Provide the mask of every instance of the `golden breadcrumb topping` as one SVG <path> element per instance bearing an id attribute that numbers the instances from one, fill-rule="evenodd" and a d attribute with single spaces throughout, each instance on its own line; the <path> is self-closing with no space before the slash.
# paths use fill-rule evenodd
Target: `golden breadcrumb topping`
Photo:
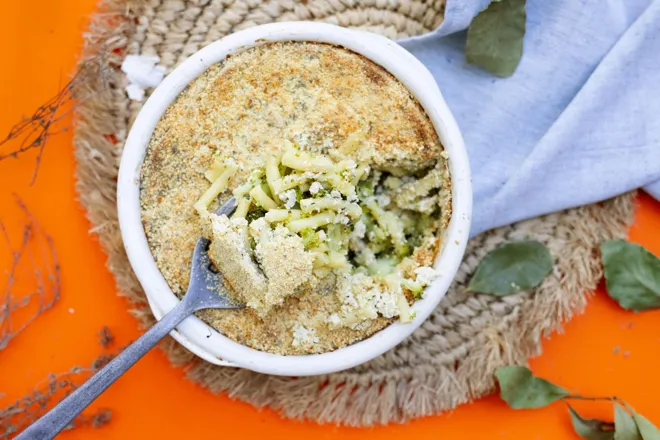
<path id="1" fill-rule="evenodd" d="M 187 288 L 192 252 L 200 234 L 212 239 L 210 256 L 224 277 L 232 294 L 249 306 L 241 310 L 206 310 L 199 316 L 229 338 L 259 350 L 286 355 L 328 352 L 361 340 L 390 324 L 396 317 L 411 319 L 409 305 L 434 278 L 433 264 L 441 235 L 451 215 L 450 184 L 444 152 L 430 119 L 406 88 L 385 70 L 357 54 L 336 46 L 314 43 L 272 43 L 242 51 L 213 66 L 190 84 L 170 106 L 156 127 L 141 170 L 141 202 L 143 223 L 155 261 L 173 291 L 181 296 Z M 211 214 L 233 191 L 240 203 L 233 218 Z"/>

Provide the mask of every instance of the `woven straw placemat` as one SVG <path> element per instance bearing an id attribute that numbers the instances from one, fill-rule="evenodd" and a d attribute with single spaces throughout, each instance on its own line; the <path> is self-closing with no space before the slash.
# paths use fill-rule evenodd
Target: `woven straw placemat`
<path id="1" fill-rule="evenodd" d="M 259 407 L 269 406 L 287 417 L 360 426 L 404 421 L 421 416 L 436 414 L 494 391 L 493 371 L 504 364 L 521 363 L 540 353 L 542 336 L 560 329 L 562 324 L 584 308 L 589 293 L 601 276 L 597 246 L 605 239 L 624 236 L 633 215 L 632 193 L 604 203 L 568 210 L 484 233 L 472 240 L 452 289 L 433 314 L 410 338 L 379 358 L 351 370 L 321 377 L 299 378 L 273 377 L 235 368 L 219 367 L 201 360 L 170 339 L 162 346 L 174 364 L 184 366 L 190 379 L 215 393 L 223 392 Z M 445 1 L 393 0 L 312 0 L 297 2 L 286 0 L 188 0 L 106 0 L 91 22 L 82 60 L 101 59 L 102 66 L 78 91 L 84 98 L 76 110 L 75 145 L 78 162 L 78 192 L 108 258 L 108 265 L 117 281 L 120 292 L 134 302 L 133 312 L 146 327 L 154 321 L 125 254 L 118 228 L 116 206 L 116 179 L 123 142 L 142 103 L 127 100 L 124 90 L 125 78 L 119 68 L 126 54 L 158 55 L 168 70 L 205 45 L 235 30 L 277 20 L 322 20 L 345 26 L 361 28 L 393 38 L 422 34 L 440 25 Z M 536 291 L 501 298 L 464 293 L 464 285 L 482 257 L 502 242 L 533 238 L 546 244 L 555 258 L 554 271 Z"/>

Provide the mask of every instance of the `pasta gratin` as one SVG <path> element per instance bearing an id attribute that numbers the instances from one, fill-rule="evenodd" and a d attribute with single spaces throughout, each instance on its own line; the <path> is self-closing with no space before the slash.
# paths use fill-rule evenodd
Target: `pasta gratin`
<path id="1" fill-rule="evenodd" d="M 229 186 L 229 180 L 238 169 L 232 159 L 215 159 L 213 167 L 204 173 L 212 184 L 195 205 L 200 215 L 211 222 L 212 238 L 211 257 L 239 300 L 265 318 L 274 307 L 282 305 L 286 296 L 295 295 L 301 286 L 312 287 L 316 281 L 329 275 L 333 270 L 339 286 L 341 308 L 326 318 L 327 325 L 355 327 L 379 316 L 387 318 L 399 317 L 405 323 L 413 318 L 404 289 L 416 299 L 435 276 L 435 271 L 430 267 L 420 267 L 408 258 L 414 246 L 424 240 L 424 235 L 433 232 L 430 206 L 437 205 L 438 197 L 447 197 L 442 191 L 445 178 L 442 169 L 434 168 L 418 179 L 386 175 L 349 159 L 336 162 L 325 156 L 306 153 L 285 139 L 282 150 L 267 155 L 265 167 L 254 170 L 247 182 L 240 185 L 232 192 L 237 201 L 237 210 L 231 217 L 211 215 L 207 209 L 210 202 Z"/>
<path id="2" fill-rule="evenodd" d="M 209 256 L 223 276 L 228 292 L 248 307 L 243 310 L 200 312 L 201 317 L 225 335 L 254 348 L 280 354 L 322 353 L 359 341 L 398 319 L 405 323 L 414 319 L 414 303 L 437 275 L 432 267 L 442 234 L 451 213 L 450 185 L 445 154 L 425 113 L 400 83 L 373 63 L 344 49 L 316 43 L 277 43 L 247 50 L 210 69 L 185 90 L 158 124 L 143 166 L 141 203 L 145 228 L 155 260 L 175 293 L 185 292 L 189 249 L 198 235 L 206 235 L 211 241 Z M 231 217 L 214 215 L 215 208 L 231 194 L 237 199 L 237 209 Z"/>

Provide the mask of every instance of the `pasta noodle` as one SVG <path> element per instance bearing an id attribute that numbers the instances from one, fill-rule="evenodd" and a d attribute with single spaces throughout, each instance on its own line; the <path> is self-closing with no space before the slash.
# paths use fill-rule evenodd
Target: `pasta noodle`
<path id="1" fill-rule="evenodd" d="M 236 172 L 238 168 L 236 165 L 230 162 L 230 163 L 225 164 L 225 168 L 219 176 L 215 180 L 210 187 L 195 204 L 194 207 L 198 212 L 206 211 L 211 202 L 217 198 L 219 194 L 227 188 L 229 180 Z"/>
<path id="2" fill-rule="evenodd" d="M 292 169 L 311 172 L 330 172 L 336 170 L 335 164 L 329 158 L 321 156 L 315 156 L 303 151 L 296 150 L 289 141 L 285 145 L 285 150 L 282 159 L 282 164 Z"/>
<path id="3" fill-rule="evenodd" d="M 333 222 L 335 218 L 335 213 L 322 213 L 311 217 L 303 218 L 293 221 L 288 224 L 288 228 L 293 232 L 299 232 L 304 229 L 310 228 L 311 229 L 315 229 L 325 225 Z"/>
<path id="4" fill-rule="evenodd" d="M 233 215 L 232 214 L 232 218 L 244 218 L 247 214 L 251 204 L 251 199 L 243 197 L 241 197 L 238 202 L 237 205 L 236 209 Z"/>
<path id="5" fill-rule="evenodd" d="M 266 210 L 275 209 L 279 206 L 277 203 L 267 195 L 261 186 L 255 186 L 249 193 L 254 202 Z"/>
<path id="6" fill-rule="evenodd" d="M 283 209 L 273 209 L 266 212 L 265 217 L 266 221 L 272 223 L 277 222 L 281 222 L 288 219 L 290 216 L 290 211 Z"/>
<path id="7" fill-rule="evenodd" d="M 280 177 L 279 166 L 281 157 L 281 153 L 269 155 L 266 161 L 266 178 L 272 194 L 275 195 L 279 194 L 278 188 L 274 185 L 275 181 L 279 180 L 281 176 Z"/>
<path id="8" fill-rule="evenodd" d="M 321 279 L 333 271 L 348 280 L 345 289 L 360 300 L 343 311 L 337 322 L 349 327 L 368 319 L 374 319 L 381 314 L 386 317 L 399 316 L 402 322 L 409 322 L 415 317 L 403 289 L 418 299 L 429 282 L 427 277 L 412 279 L 401 273 L 410 250 L 409 239 L 430 224 L 429 216 L 435 212 L 440 197 L 447 192 L 443 187 L 440 168 L 433 169 L 420 179 L 401 178 L 383 173 L 344 157 L 336 163 L 327 156 L 301 151 L 292 142 L 284 141 L 283 152 L 274 152 L 266 157 L 264 167 L 253 171 L 248 180 L 232 191 L 239 203 L 231 219 L 247 219 L 240 228 L 249 228 L 238 235 L 246 237 L 246 247 L 268 245 L 276 234 L 282 237 L 296 235 L 300 246 L 304 247 L 313 275 Z M 226 189 L 237 168 L 232 161 L 215 159 L 213 166 L 204 174 L 213 183 L 195 205 L 201 215 L 218 195 Z M 348 137 L 341 149 L 352 152 L 364 139 L 362 131 Z M 257 247 L 247 254 L 259 251 Z"/>

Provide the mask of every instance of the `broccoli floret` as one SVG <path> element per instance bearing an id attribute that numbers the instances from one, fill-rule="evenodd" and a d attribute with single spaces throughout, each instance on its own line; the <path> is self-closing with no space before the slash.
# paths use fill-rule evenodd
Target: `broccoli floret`
<path id="1" fill-rule="evenodd" d="M 324 242 L 319 235 L 318 231 L 314 230 L 310 228 L 306 228 L 299 232 L 300 237 L 302 238 L 305 249 L 309 249 L 318 247 Z"/>
<path id="2" fill-rule="evenodd" d="M 327 229 L 328 239 L 328 244 L 330 249 L 338 252 L 343 250 L 341 249 L 346 249 L 348 246 L 349 235 L 347 227 L 339 224 L 330 224 Z"/>
<path id="3" fill-rule="evenodd" d="M 246 219 L 248 223 L 250 223 L 255 220 L 259 218 L 264 217 L 266 213 L 266 210 L 259 206 L 255 204 L 252 204 L 252 205 L 246 216 Z"/>
<path id="4" fill-rule="evenodd" d="M 367 236 L 369 240 L 375 244 L 381 243 L 386 241 L 387 237 L 387 235 L 383 230 L 383 229 L 378 226 L 374 225 L 371 229 L 367 229 Z"/>
<path id="5" fill-rule="evenodd" d="M 300 187 L 296 187 L 295 189 L 296 197 L 296 201 L 298 205 L 303 198 L 305 198 L 304 193 Z"/>
<path id="6" fill-rule="evenodd" d="M 423 286 L 415 281 L 405 278 L 404 277 L 401 281 L 401 286 L 411 291 L 416 299 L 420 298 L 422 296 L 423 290 Z"/>
<path id="7" fill-rule="evenodd" d="M 371 275 L 377 275 L 384 276 L 393 273 L 399 261 L 396 257 L 392 256 L 377 258 L 373 263 L 369 265 L 368 270 Z"/>
<path id="8" fill-rule="evenodd" d="M 405 242 L 396 247 L 396 254 L 399 258 L 403 258 L 409 256 L 411 253 L 411 248 L 407 242 Z"/>
<path id="9" fill-rule="evenodd" d="M 363 181 L 359 182 L 357 186 L 357 192 L 360 198 L 364 199 L 365 198 L 374 195 L 375 189 L 375 185 L 373 179 Z"/>
<path id="10" fill-rule="evenodd" d="M 360 218 L 360 220 L 365 226 L 368 232 L 370 230 L 374 227 L 374 222 L 371 216 L 367 214 L 367 210 L 363 207 L 363 213 Z"/>
<path id="11" fill-rule="evenodd" d="M 397 212 L 397 214 L 402 221 L 403 225 L 404 233 L 407 235 L 416 233 L 418 230 L 420 221 L 423 216 L 417 213 L 411 211 L 403 210 L 401 212 Z"/>

